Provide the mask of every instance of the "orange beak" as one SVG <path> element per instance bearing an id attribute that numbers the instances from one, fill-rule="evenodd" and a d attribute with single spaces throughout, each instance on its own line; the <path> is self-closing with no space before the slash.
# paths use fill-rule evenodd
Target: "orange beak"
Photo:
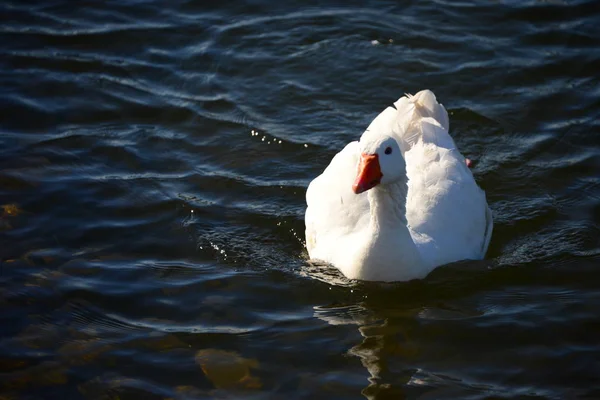
<path id="1" fill-rule="evenodd" d="M 368 190 L 379 184 L 383 175 L 381 172 L 380 166 L 377 154 L 370 155 L 368 154 L 362 154 L 361 157 L 358 169 L 358 174 L 354 183 L 352 186 L 353 193 L 359 194 Z"/>

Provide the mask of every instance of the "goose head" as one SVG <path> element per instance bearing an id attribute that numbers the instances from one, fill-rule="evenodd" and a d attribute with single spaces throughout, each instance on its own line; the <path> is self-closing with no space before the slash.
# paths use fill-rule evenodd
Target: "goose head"
<path id="1" fill-rule="evenodd" d="M 354 193 L 359 194 L 371 189 L 378 185 L 386 185 L 397 182 L 401 180 L 406 180 L 406 165 L 398 144 L 394 138 L 386 135 L 376 134 L 371 131 L 366 131 L 362 136 L 359 143 L 360 155 L 358 166 L 357 175 L 352 187 Z"/>

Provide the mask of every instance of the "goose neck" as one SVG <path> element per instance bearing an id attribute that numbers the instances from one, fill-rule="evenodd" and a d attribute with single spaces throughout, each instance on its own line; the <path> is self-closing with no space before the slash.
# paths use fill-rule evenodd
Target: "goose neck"
<path id="1" fill-rule="evenodd" d="M 406 208 L 407 186 L 405 182 L 398 182 L 385 185 L 379 185 L 369 191 L 369 198 L 371 213 L 371 222 L 374 228 L 397 228 L 402 226 L 406 227 L 407 223 L 406 216 Z"/>

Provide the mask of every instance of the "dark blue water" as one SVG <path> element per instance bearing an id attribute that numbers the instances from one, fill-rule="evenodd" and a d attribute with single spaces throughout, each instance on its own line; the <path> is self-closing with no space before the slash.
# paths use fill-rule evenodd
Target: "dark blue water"
<path id="1" fill-rule="evenodd" d="M 593 1 L 446 1 L 291 2 L 117 1 L 12 0 L 0 2 L 0 389 L 0 399 L 281 399 L 600 398 L 600 25 L 600 3 Z M 474 173 L 495 215 L 495 228 L 487 260 L 461 263 L 438 269 L 424 281 L 383 285 L 347 281 L 332 269 L 308 264 L 304 247 L 304 191 L 346 142 L 357 139 L 374 116 L 404 93 L 412 93 L 428 87 L 449 110 L 451 131 L 463 154 L 475 161 Z"/>

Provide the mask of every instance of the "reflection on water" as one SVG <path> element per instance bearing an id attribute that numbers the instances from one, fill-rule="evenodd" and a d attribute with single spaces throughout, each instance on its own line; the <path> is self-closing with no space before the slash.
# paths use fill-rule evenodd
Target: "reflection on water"
<path id="1" fill-rule="evenodd" d="M 382 398 L 404 398 L 418 392 L 421 387 L 428 388 L 430 378 L 426 372 L 416 369 L 412 366 L 419 352 L 417 345 L 410 337 L 410 327 L 385 319 L 380 318 L 363 303 L 350 306 L 338 307 L 315 307 L 315 317 L 332 325 L 349 325 L 357 328 L 362 340 L 348 350 L 348 355 L 358 358 L 368 373 L 368 378 L 364 380 L 365 387 L 360 391 L 367 399 Z M 413 318 L 410 311 L 404 317 Z M 389 361 L 394 360 L 393 366 Z"/>
<path id="2" fill-rule="evenodd" d="M 315 317 L 332 325 L 355 325 L 363 339 L 361 343 L 354 346 L 347 351 L 349 355 L 359 358 L 362 365 L 369 372 L 368 385 L 360 392 L 366 397 L 370 399 L 374 398 L 381 393 L 390 391 L 391 385 L 383 377 L 386 372 L 386 365 L 385 361 L 386 353 L 386 338 L 400 332 L 392 332 L 389 328 L 387 321 L 378 321 L 362 304 L 356 304 L 348 307 L 315 308 Z M 405 395 L 403 391 L 396 390 L 395 394 L 401 397 Z M 395 347 L 400 347 L 397 343 Z"/>

